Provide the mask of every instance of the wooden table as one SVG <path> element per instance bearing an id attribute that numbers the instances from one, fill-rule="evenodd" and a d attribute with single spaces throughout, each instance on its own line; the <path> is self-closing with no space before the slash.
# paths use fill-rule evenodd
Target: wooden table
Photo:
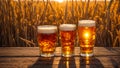
<path id="1" fill-rule="evenodd" d="M 37 47 L 0 47 L 0 68 L 120 68 L 120 47 L 116 47 L 112 48 L 108 47 L 107 48 L 103 47 L 95 47 L 94 50 L 94 56 L 89 58 L 80 57 L 79 52 L 80 54 L 80 50 L 79 47 L 75 47 L 75 56 L 70 58 L 67 58 L 61 57 L 61 47 L 57 47 L 55 53 L 56 54 L 55 57 L 49 58 L 44 58 L 39 56 L 39 48 Z"/>

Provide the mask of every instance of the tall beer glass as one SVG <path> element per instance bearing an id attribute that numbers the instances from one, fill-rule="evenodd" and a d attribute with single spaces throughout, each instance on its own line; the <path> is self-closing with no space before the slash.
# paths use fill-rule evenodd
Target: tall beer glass
<path id="1" fill-rule="evenodd" d="M 72 57 L 74 53 L 74 48 L 76 36 L 76 25 L 74 24 L 61 24 L 59 28 L 60 30 L 60 40 L 62 48 L 62 56 L 67 57 Z"/>
<path id="2" fill-rule="evenodd" d="M 37 37 L 38 41 L 38 42 L 40 49 L 41 56 L 46 57 L 50 57 L 54 56 L 54 53 L 57 39 L 57 26 L 49 25 L 42 25 L 37 27 L 38 33 Z"/>
<path id="3" fill-rule="evenodd" d="M 81 51 L 80 55 L 83 56 L 93 56 L 93 51 L 95 40 L 95 21 L 91 20 L 80 20 L 78 24 L 78 31 L 80 46 L 80 53 Z"/>

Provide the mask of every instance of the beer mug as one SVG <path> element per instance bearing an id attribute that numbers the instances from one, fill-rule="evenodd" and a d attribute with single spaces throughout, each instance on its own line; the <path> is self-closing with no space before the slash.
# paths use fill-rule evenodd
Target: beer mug
<path id="1" fill-rule="evenodd" d="M 95 40 L 95 21 L 91 20 L 80 20 L 78 24 L 78 33 L 79 37 L 80 49 L 80 55 L 83 56 L 93 56 L 93 51 Z"/>
<path id="2" fill-rule="evenodd" d="M 67 57 L 72 57 L 74 54 L 74 48 L 76 36 L 76 25 L 74 24 L 62 24 L 59 26 L 60 32 L 60 39 L 62 50 L 62 56 Z"/>
<path id="3" fill-rule="evenodd" d="M 49 25 L 41 25 L 37 27 L 37 33 L 38 31 L 37 38 L 40 49 L 40 55 L 43 57 L 50 57 L 54 56 L 55 49 L 57 41 L 57 26 Z"/>

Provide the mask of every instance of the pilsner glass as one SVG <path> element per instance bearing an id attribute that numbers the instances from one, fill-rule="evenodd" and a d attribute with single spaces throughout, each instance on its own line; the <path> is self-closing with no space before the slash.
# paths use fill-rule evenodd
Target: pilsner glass
<path id="1" fill-rule="evenodd" d="M 59 28 L 60 30 L 60 40 L 62 48 L 62 56 L 67 57 L 72 57 L 74 53 L 74 48 L 76 36 L 76 25 L 74 24 L 61 24 Z"/>
<path id="2" fill-rule="evenodd" d="M 38 42 L 40 49 L 41 56 L 46 57 L 50 57 L 54 56 L 54 53 L 57 40 L 57 26 L 49 25 L 42 25 L 37 27 L 38 33 L 37 37 L 38 41 Z"/>
<path id="3" fill-rule="evenodd" d="M 93 56 L 93 51 L 95 40 L 95 21 L 91 20 L 80 20 L 78 24 L 78 31 L 80 46 L 80 53 L 81 51 L 80 55 L 83 56 Z"/>

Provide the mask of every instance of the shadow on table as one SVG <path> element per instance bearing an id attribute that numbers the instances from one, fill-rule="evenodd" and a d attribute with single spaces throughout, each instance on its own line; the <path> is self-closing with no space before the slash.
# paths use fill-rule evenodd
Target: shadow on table
<path id="1" fill-rule="evenodd" d="M 112 64 L 114 68 L 119 68 L 120 62 L 119 58 L 120 60 L 120 58 L 117 57 L 113 58 L 110 57 L 110 61 Z"/>
<path id="2" fill-rule="evenodd" d="M 52 68 L 52 64 L 53 64 L 54 57 L 47 57 L 49 58 L 43 57 L 39 57 L 38 59 L 33 65 L 28 67 L 29 68 Z"/>
<path id="3" fill-rule="evenodd" d="M 100 60 L 94 57 L 80 57 L 80 68 L 104 68 L 104 67 L 100 61 Z"/>
<path id="4" fill-rule="evenodd" d="M 59 68 L 76 68 L 75 60 L 74 57 L 68 57 L 70 58 L 65 57 L 61 57 L 58 67 Z"/>

